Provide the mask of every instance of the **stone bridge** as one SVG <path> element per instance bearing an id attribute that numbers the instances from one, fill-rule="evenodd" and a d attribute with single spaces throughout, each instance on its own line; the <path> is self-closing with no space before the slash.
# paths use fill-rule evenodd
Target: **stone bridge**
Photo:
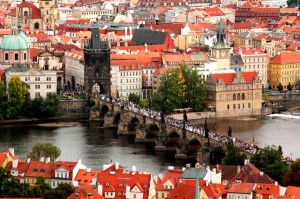
<path id="1" fill-rule="evenodd" d="M 180 159 L 191 159 L 200 158 L 202 163 L 209 163 L 213 164 L 220 163 L 225 155 L 226 149 L 226 145 L 213 139 L 209 139 L 209 148 L 208 145 L 208 139 L 201 135 L 189 131 L 181 127 L 177 127 L 170 124 L 162 123 L 160 121 L 129 110 L 123 109 L 118 105 L 110 103 L 109 101 L 97 99 L 92 99 L 95 104 L 91 109 L 90 114 L 90 121 L 97 121 L 102 125 L 108 127 L 118 127 L 118 134 L 123 134 L 135 136 L 135 142 L 144 142 L 155 147 L 156 153 L 166 153 L 175 155 L 175 158 Z"/>

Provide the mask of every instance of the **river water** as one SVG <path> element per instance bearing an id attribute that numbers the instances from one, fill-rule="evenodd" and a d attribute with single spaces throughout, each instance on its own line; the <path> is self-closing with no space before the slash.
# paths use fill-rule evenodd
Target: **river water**
<path id="1" fill-rule="evenodd" d="M 61 125 L 57 125 L 58 123 L 47 124 L 42 126 L 34 124 L 20 125 L 0 125 L 0 151 L 7 151 L 9 147 L 15 148 L 15 154 L 21 159 L 25 161 L 26 157 L 34 143 L 41 142 L 50 142 L 59 147 L 62 151 L 60 159 L 67 161 L 76 161 L 81 158 L 83 164 L 94 169 L 101 169 L 103 164 L 113 162 L 117 162 L 126 167 L 137 166 L 137 169 L 158 174 L 166 171 L 167 166 L 176 164 L 174 159 L 169 156 L 167 157 L 155 155 L 154 150 L 141 143 L 135 143 L 132 137 L 117 135 L 114 129 L 101 128 L 94 124 L 84 121 L 78 122 L 66 122 Z M 300 119 L 292 118 L 285 118 L 272 116 L 261 120 L 246 119 L 226 120 L 212 122 L 208 121 L 209 128 L 221 133 L 226 134 L 229 126 L 232 128 L 233 136 L 248 142 L 252 142 L 254 137 L 255 142 L 262 147 L 266 145 L 281 145 L 285 156 L 292 156 L 293 159 L 300 157 L 300 152 L 298 148 L 300 145 Z"/>

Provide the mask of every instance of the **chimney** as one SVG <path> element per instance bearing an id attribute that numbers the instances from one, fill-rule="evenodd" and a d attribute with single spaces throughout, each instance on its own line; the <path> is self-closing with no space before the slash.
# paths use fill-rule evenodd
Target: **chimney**
<path id="1" fill-rule="evenodd" d="M 241 169 L 239 164 L 237 167 L 237 173 L 240 173 L 241 170 L 239 169 Z"/>
<path id="2" fill-rule="evenodd" d="M 219 164 L 217 164 L 216 167 L 217 173 L 219 170 Z"/>
<path id="3" fill-rule="evenodd" d="M 276 180 L 275 182 L 275 186 L 278 186 L 278 182 Z"/>
<path id="4" fill-rule="evenodd" d="M 103 192 L 103 188 L 101 184 L 99 184 L 98 187 L 98 194 L 102 196 Z"/>
<path id="5" fill-rule="evenodd" d="M 59 158 L 56 158 L 54 161 L 54 163 L 58 162 L 59 160 Z M 81 161 L 81 160 L 80 159 L 80 161 Z"/>
<path id="6" fill-rule="evenodd" d="M 16 158 L 15 157 L 12 161 L 12 168 L 16 169 L 18 166 L 18 159 Z"/>
<path id="7" fill-rule="evenodd" d="M 31 159 L 29 158 L 27 158 L 27 163 L 30 163 Z"/>
<path id="8" fill-rule="evenodd" d="M 12 156 L 13 158 L 14 156 L 14 148 L 9 148 L 9 151 Z"/>
<path id="9" fill-rule="evenodd" d="M 256 199 L 256 194 L 257 196 L 256 190 L 254 190 L 252 191 L 253 195 L 252 193 L 252 199 Z"/>
<path id="10" fill-rule="evenodd" d="M 217 172 L 216 173 L 216 168 L 214 168 L 213 167 L 212 172 L 216 174 Z"/>
<path id="11" fill-rule="evenodd" d="M 130 33 L 130 39 L 129 37 L 130 41 L 132 37 L 132 27 L 131 26 L 129 27 Z"/>
<path id="12" fill-rule="evenodd" d="M 44 157 L 40 157 L 39 162 L 44 162 Z"/>
<path id="13" fill-rule="evenodd" d="M 129 199 L 130 197 L 130 186 L 126 186 L 126 199 Z"/>
<path id="14" fill-rule="evenodd" d="M 117 161 L 115 164 L 115 170 L 118 170 L 119 168 L 119 163 Z"/>
<path id="15" fill-rule="evenodd" d="M 48 164 L 50 161 L 50 157 L 48 157 L 45 159 L 45 163 Z"/>
<path id="16" fill-rule="evenodd" d="M 244 161 L 244 165 L 246 165 L 250 162 L 249 159 L 245 159 Z"/>
<path id="17" fill-rule="evenodd" d="M 125 42 L 128 38 L 126 37 L 128 37 L 127 32 L 127 27 L 125 27 Z"/>
<path id="18" fill-rule="evenodd" d="M 168 170 L 174 170 L 174 166 L 168 166 Z"/>
<path id="19" fill-rule="evenodd" d="M 136 170 L 136 166 L 132 166 L 132 171 L 135 172 Z"/>
<path id="20" fill-rule="evenodd" d="M 186 168 L 184 167 L 182 167 L 182 171 L 185 171 Z"/>
<path id="21" fill-rule="evenodd" d="M 209 181 L 207 179 L 206 182 L 205 186 L 208 187 L 209 183 Z"/>
<path id="22" fill-rule="evenodd" d="M 91 168 L 86 168 L 86 172 L 88 173 L 91 172 Z"/>
<path id="23" fill-rule="evenodd" d="M 260 174 L 260 176 L 263 176 L 264 174 L 265 173 L 261 171 Z"/>

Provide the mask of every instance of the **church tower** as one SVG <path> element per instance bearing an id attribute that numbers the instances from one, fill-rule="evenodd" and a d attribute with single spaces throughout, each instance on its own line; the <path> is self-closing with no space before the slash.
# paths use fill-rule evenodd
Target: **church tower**
<path id="1" fill-rule="evenodd" d="M 101 41 L 99 29 L 98 25 L 93 25 L 92 30 L 91 38 L 90 42 L 88 46 L 84 48 L 84 89 L 89 97 L 92 92 L 99 92 L 102 94 L 111 94 L 110 61 L 110 50 L 108 44 L 103 45 Z"/>
<path id="2" fill-rule="evenodd" d="M 218 62 L 218 70 L 229 70 L 230 68 L 230 47 L 226 45 L 225 41 L 224 36 L 225 35 L 223 26 L 222 21 L 222 19 L 221 18 L 219 28 L 217 34 L 217 40 L 216 44 L 212 47 L 211 48 L 211 60 L 214 60 Z"/>

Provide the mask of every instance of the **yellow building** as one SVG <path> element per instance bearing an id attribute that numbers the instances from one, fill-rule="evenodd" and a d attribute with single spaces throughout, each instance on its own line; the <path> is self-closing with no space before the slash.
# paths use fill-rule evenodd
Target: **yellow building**
<path id="1" fill-rule="evenodd" d="M 284 89 L 287 89 L 287 86 L 290 82 L 293 87 L 294 87 L 296 81 L 300 79 L 300 52 L 295 51 L 297 52 L 283 52 L 276 56 L 272 58 L 271 59 L 268 66 L 268 80 L 273 89 L 277 89 L 277 85 L 282 84 Z"/>
<path id="2" fill-rule="evenodd" d="M 240 72 L 234 73 L 210 74 L 207 79 L 206 83 L 207 91 L 207 103 L 209 107 L 215 109 L 216 117 L 244 116 L 253 116 L 261 114 L 262 98 L 262 85 L 257 76 L 256 72 Z"/>

